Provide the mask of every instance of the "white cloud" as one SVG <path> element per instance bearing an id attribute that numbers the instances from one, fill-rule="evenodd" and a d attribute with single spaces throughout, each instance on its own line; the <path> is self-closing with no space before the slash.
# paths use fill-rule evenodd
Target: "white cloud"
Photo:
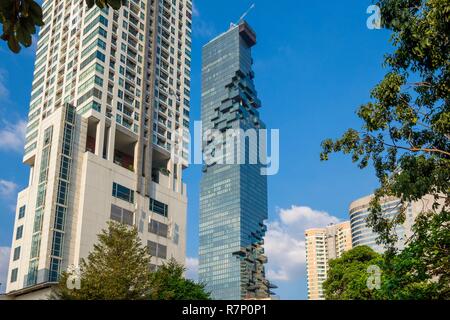
<path id="1" fill-rule="evenodd" d="M 293 206 L 289 209 L 280 209 L 279 214 L 281 221 L 284 225 L 298 229 L 303 229 L 303 231 L 307 229 L 325 226 L 331 223 L 335 223 L 340 222 L 338 218 L 332 216 L 326 212 L 322 211 L 318 211 L 304 206 Z"/>
<path id="2" fill-rule="evenodd" d="M 1 284 L 0 289 L 0 293 L 4 292 L 6 288 L 7 277 L 9 261 L 10 253 L 10 248 L 8 247 L 0 247 L 0 282 Z"/>
<path id="3" fill-rule="evenodd" d="M 0 128 L 0 150 L 9 151 L 17 151 L 15 152 L 21 151 L 24 145 L 25 136 L 26 130 L 26 121 L 20 120 L 15 123 L 4 122 L 2 128 Z"/>
<path id="4" fill-rule="evenodd" d="M 278 209 L 278 220 L 268 223 L 268 229 L 265 239 L 265 250 L 269 260 L 267 268 L 267 274 L 268 278 L 276 283 L 278 281 L 292 281 L 306 275 L 306 259 L 304 233 L 308 228 L 323 227 L 330 224 L 339 222 L 339 219 L 325 212 L 312 209 L 308 207 L 298 206 L 293 206 L 289 209 Z"/>
<path id="5" fill-rule="evenodd" d="M 186 273 L 186 277 L 189 279 L 191 279 L 197 281 L 198 279 L 198 268 L 199 262 L 198 258 L 187 257 L 186 260 L 186 269 L 187 269 Z"/>
<path id="6" fill-rule="evenodd" d="M 15 195 L 18 185 L 15 183 L 11 181 L 0 179 L 0 197 L 2 198 L 6 198 L 8 199 Z"/>

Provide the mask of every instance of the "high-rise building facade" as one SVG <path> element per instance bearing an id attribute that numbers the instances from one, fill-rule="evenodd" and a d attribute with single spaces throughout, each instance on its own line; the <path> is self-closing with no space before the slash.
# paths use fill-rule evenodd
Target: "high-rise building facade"
<path id="1" fill-rule="evenodd" d="M 217 138 L 238 130 L 244 131 L 261 129 L 265 127 L 259 116 L 258 109 L 261 105 L 254 86 L 253 79 L 251 49 L 256 43 L 256 35 L 246 22 L 241 22 L 203 46 L 202 79 L 202 120 L 203 132 L 206 137 L 203 147 L 204 153 L 222 151 L 221 155 L 215 155 L 216 160 L 204 165 L 201 183 L 200 216 L 199 279 L 206 284 L 206 290 L 211 291 L 214 299 L 243 299 L 266 298 L 270 296 L 270 285 L 265 276 L 264 265 L 267 261 L 262 245 L 266 229 L 264 222 L 267 217 L 267 177 L 261 174 L 261 164 L 248 161 L 240 162 L 236 160 L 241 154 L 243 159 L 250 153 L 257 154 L 259 150 L 258 142 L 249 147 L 245 144 L 228 144 L 228 148 Z M 216 137 L 210 137 L 211 130 L 215 130 Z M 224 159 L 231 159 L 230 163 Z"/>
<path id="2" fill-rule="evenodd" d="M 8 295 L 20 297 L 37 297 L 56 281 L 61 272 L 87 256 L 101 231 L 109 219 L 136 226 L 143 243 L 148 246 L 154 268 L 172 256 L 184 264 L 187 195 L 181 175 L 188 164 L 187 144 L 189 125 L 191 27 L 192 0 L 127 0 L 120 10 L 87 8 L 84 1 L 72 0 L 47 0 L 43 2 L 44 25 L 39 33 L 23 162 L 30 167 L 29 185 L 19 193 L 12 245 L 14 254 L 10 258 L 7 288 Z"/>
<path id="3" fill-rule="evenodd" d="M 372 228 L 368 226 L 366 220 L 370 212 L 370 203 L 373 198 L 373 195 L 369 195 L 355 201 L 350 204 L 349 212 L 351 227 L 353 246 L 367 245 L 377 252 L 382 253 L 384 250 L 383 246 L 376 243 L 378 235 L 372 231 Z M 412 235 L 412 227 L 418 214 L 426 210 L 430 210 L 434 201 L 433 197 L 429 196 L 425 196 L 420 200 L 408 204 L 405 213 L 405 219 L 403 223 L 395 227 L 395 232 L 398 238 L 396 245 L 397 249 L 402 250 L 404 247 L 406 242 Z M 394 197 L 387 197 L 381 200 L 381 205 L 384 217 L 391 219 L 398 215 L 400 213 L 401 203 L 399 199 Z"/>
<path id="4" fill-rule="evenodd" d="M 349 221 L 329 226 L 323 228 L 316 228 L 305 230 L 306 256 L 308 287 L 308 300 L 324 300 L 324 294 L 322 286 L 327 277 L 328 265 L 329 260 L 338 258 L 346 251 L 352 249 L 352 243 L 350 223 Z"/>

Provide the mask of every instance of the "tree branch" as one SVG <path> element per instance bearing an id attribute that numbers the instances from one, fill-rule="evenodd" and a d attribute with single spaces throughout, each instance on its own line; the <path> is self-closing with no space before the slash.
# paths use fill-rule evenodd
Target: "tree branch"
<path id="1" fill-rule="evenodd" d="M 395 142 L 392 144 L 387 143 L 381 139 L 378 138 L 367 132 L 363 132 L 363 134 L 370 136 L 371 138 L 379 141 L 386 146 L 396 148 L 413 152 L 420 152 L 433 153 L 437 153 L 445 155 L 450 156 L 450 152 L 449 152 L 435 148 L 423 148 L 411 146 L 412 147 L 399 146 L 395 144 Z"/>

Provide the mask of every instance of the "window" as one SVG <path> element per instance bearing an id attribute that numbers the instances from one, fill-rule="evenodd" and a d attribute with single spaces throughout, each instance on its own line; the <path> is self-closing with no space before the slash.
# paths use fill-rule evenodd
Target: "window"
<path id="1" fill-rule="evenodd" d="M 20 206 L 19 212 L 18 219 L 22 219 L 25 215 L 25 212 L 26 206 L 22 206 L 21 208 Z"/>
<path id="2" fill-rule="evenodd" d="M 167 247 L 163 245 L 152 241 L 148 241 L 148 248 L 150 256 L 154 257 L 158 257 L 164 259 L 168 258 L 167 257 Z"/>
<path id="3" fill-rule="evenodd" d="M 81 56 L 84 58 L 89 52 L 95 48 L 99 47 L 100 48 L 104 50 L 106 49 L 106 44 L 103 40 L 99 39 L 97 39 L 97 41 L 92 42 L 90 45 L 83 50 Z"/>
<path id="4" fill-rule="evenodd" d="M 10 282 L 13 283 L 17 281 L 18 275 L 18 268 L 14 268 L 16 269 L 13 269 L 11 273 L 11 277 Z"/>
<path id="5" fill-rule="evenodd" d="M 103 81 L 102 78 L 101 78 L 96 75 L 94 75 L 83 83 L 84 84 L 79 85 L 78 90 L 79 95 L 81 93 L 87 89 L 94 85 L 98 85 L 101 86 L 103 85 Z"/>
<path id="6" fill-rule="evenodd" d="M 40 234 L 38 233 L 36 234 L 34 234 L 32 238 L 31 248 L 30 257 L 32 259 L 38 257 L 39 257 L 40 241 L 41 241 Z"/>
<path id="7" fill-rule="evenodd" d="M 104 68 L 101 64 L 97 63 L 95 64 L 94 64 L 83 72 L 80 76 L 79 79 L 80 82 L 89 77 L 96 71 L 102 74 L 104 73 Z"/>
<path id="8" fill-rule="evenodd" d="M 117 198 L 131 203 L 134 203 L 134 191 L 127 188 L 119 184 L 115 183 L 113 183 L 113 186 L 112 195 Z"/>
<path id="9" fill-rule="evenodd" d="M 118 222 L 122 222 L 122 208 L 118 207 L 119 206 L 112 205 L 111 208 L 111 212 L 110 216 L 111 220 L 117 221 Z"/>
<path id="10" fill-rule="evenodd" d="M 57 203 L 65 206 L 67 199 L 68 184 L 66 181 L 60 180 L 59 183 L 57 197 Z"/>
<path id="11" fill-rule="evenodd" d="M 167 238 L 168 236 L 168 225 L 157 221 L 152 219 L 148 225 L 148 231 L 151 233 Z"/>
<path id="12" fill-rule="evenodd" d="M 50 262 L 49 279 L 50 282 L 58 282 L 61 260 L 56 258 L 51 258 Z"/>
<path id="13" fill-rule="evenodd" d="M 92 40 L 95 36 L 99 34 L 100 35 L 106 38 L 107 36 L 107 31 L 102 28 L 103 27 L 99 27 L 97 28 L 99 29 L 95 30 L 84 39 L 82 45 L 84 46 Z"/>
<path id="14" fill-rule="evenodd" d="M 16 234 L 16 240 L 18 240 L 22 238 L 23 234 L 23 226 L 19 226 L 17 229 Z"/>
<path id="15" fill-rule="evenodd" d="M 133 225 L 134 216 L 133 212 L 123 209 L 122 214 L 122 223 L 129 225 Z"/>
<path id="16" fill-rule="evenodd" d="M 64 156 L 61 157 L 60 174 L 60 178 L 66 180 L 70 179 L 69 178 L 70 160 L 68 157 Z"/>
<path id="17" fill-rule="evenodd" d="M 98 22 L 102 23 L 106 28 L 108 25 L 108 21 L 104 16 L 100 15 L 99 16 L 87 25 L 87 27 L 85 27 L 83 34 L 87 34 L 91 29 L 97 26 Z"/>
<path id="18" fill-rule="evenodd" d="M 133 212 L 130 211 L 122 208 L 115 205 L 111 205 L 111 213 L 110 218 L 115 221 L 132 226 L 134 223 L 134 216 Z"/>
<path id="19" fill-rule="evenodd" d="M 67 209 L 65 207 L 58 205 L 56 205 L 55 217 L 54 228 L 58 230 L 64 231 L 65 216 L 66 214 Z"/>
<path id="20" fill-rule="evenodd" d="M 154 212 L 165 217 L 168 217 L 168 205 L 156 200 L 152 198 L 150 198 L 150 203 L 149 207 L 150 211 Z"/>
<path id="21" fill-rule="evenodd" d="M 52 255 L 56 257 L 62 257 L 62 253 L 63 237 L 63 233 L 58 231 L 54 231 L 53 236 L 53 242 L 52 251 Z"/>
<path id="22" fill-rule="evenodd" d="M 89 98 L 94 97 L 101 99 L 102 97 L 102 93 L 101 91 L 94 87 L 88 91 L 82 96 L 77 101 L 79 105 L 80 105 L 87 101 Z"/>
<path id="23" fill-rule="evenodd" d="M 37 144 L 35 141 L 34 143 L 29 146 L 30 147 L 25 148 L 24 153 L 26 155 L 35 149 L 36 149 L 37 145 Z"/>
<path id="24" fill-rule="evenodd" d="M 98 111 L 96 112 L 101 112 L 101 106 L 98 102 L 94 101 L 91 102 L 83 107 L 77 111 L 77 113 L 82 114 L 83 114 L 88 111 L 92 109 L 93 110 Z"/>
<path id="25" fill-rule="evenodd" d="M 18 248 L 17 246 L 14 250 L 13 259 L 13 261 L 15 261 L 19 260 L 20 256 L 21 248 L 20 246 Z"/>
<path id="26" fill-rule="evenodd" d="M 101 60 L 99 61 L 105 62 L 106 56 L 101 52 L 97 50 L 97 51 L 94 52 L 80 64 L 80 70 L 84 69 L 87 65 L 96 59 Z"/>

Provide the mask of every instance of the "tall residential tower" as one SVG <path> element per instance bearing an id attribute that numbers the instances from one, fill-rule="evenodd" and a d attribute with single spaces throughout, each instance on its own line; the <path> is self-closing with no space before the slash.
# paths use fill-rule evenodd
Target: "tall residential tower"
<path id="1" fill-rule="evenodd" d="M 201 184 L 200 217 L 199 279 L 204 283 L 215 299 L 251 299 L 268 298 L 270 294 L 270 285 L 265 276 L 264 265 L 268 259 L 264 256 L 263 239 L 266 229 L 264 222 L 267 217 L 267 177 L 261 174 L 262 165 L 247 160 L 259 153 L 259 142 L 237 144 L 234 139 L 232 144 L 225 145 L 222 138 L 232 132 L 257 130 L 265 128 L 259 116 L 258 109 L 261 105 L 254 86 L 253 79 L 251 49 L 256 43 L 256 35 L 246 22 L 241 22 L 208 43 L 203 47 L 202 82 L 202 122 L 204 138 L 203 146 L 204 154 L 209 153 L 214 160 L 204 165 Z M 240 157 L 243 162 L 235 161 Z"/>
<path id="2" fill-rule="evenodd" d="M 329 260 L 338 258 L 346 251 L 352 249 L 352 241 L 350 223 L 349 221 L 337 224 L 328 226 L 324 228 L 317 228 L 305 230 L 306 254 L 307 271 L 308 285 L 308 300 L 320 300 L 324 299 L 324 295 L 322 285 L 326 279 L 328 270 L 328 264 Z"/>
<path id="3" fill-rule="evenodd" d="M 11 296 L 25 298 L 44 297 L 50 286 L 57 281 L 60 272 L 73 265 L 78 265 L 81 258 L 86 257 L 97 240 L 97 236 L 109 220 L 137 226 L 142 242 L 148 246 L 154 268 L 170 257 L 185 263 L 186 187 L 182 180 L 182 174 L 188 163 L 187 143 L 189 123 L 191 26 L 192 0 L 127 0 L 120 10 L 87 8 L 82 0 L 46 0 L 43 4 L 45 26 L 40 30 L 32 89 L 23 162 L 30 167 L 29 185 L 19 193 L 6 292 Z"/>

